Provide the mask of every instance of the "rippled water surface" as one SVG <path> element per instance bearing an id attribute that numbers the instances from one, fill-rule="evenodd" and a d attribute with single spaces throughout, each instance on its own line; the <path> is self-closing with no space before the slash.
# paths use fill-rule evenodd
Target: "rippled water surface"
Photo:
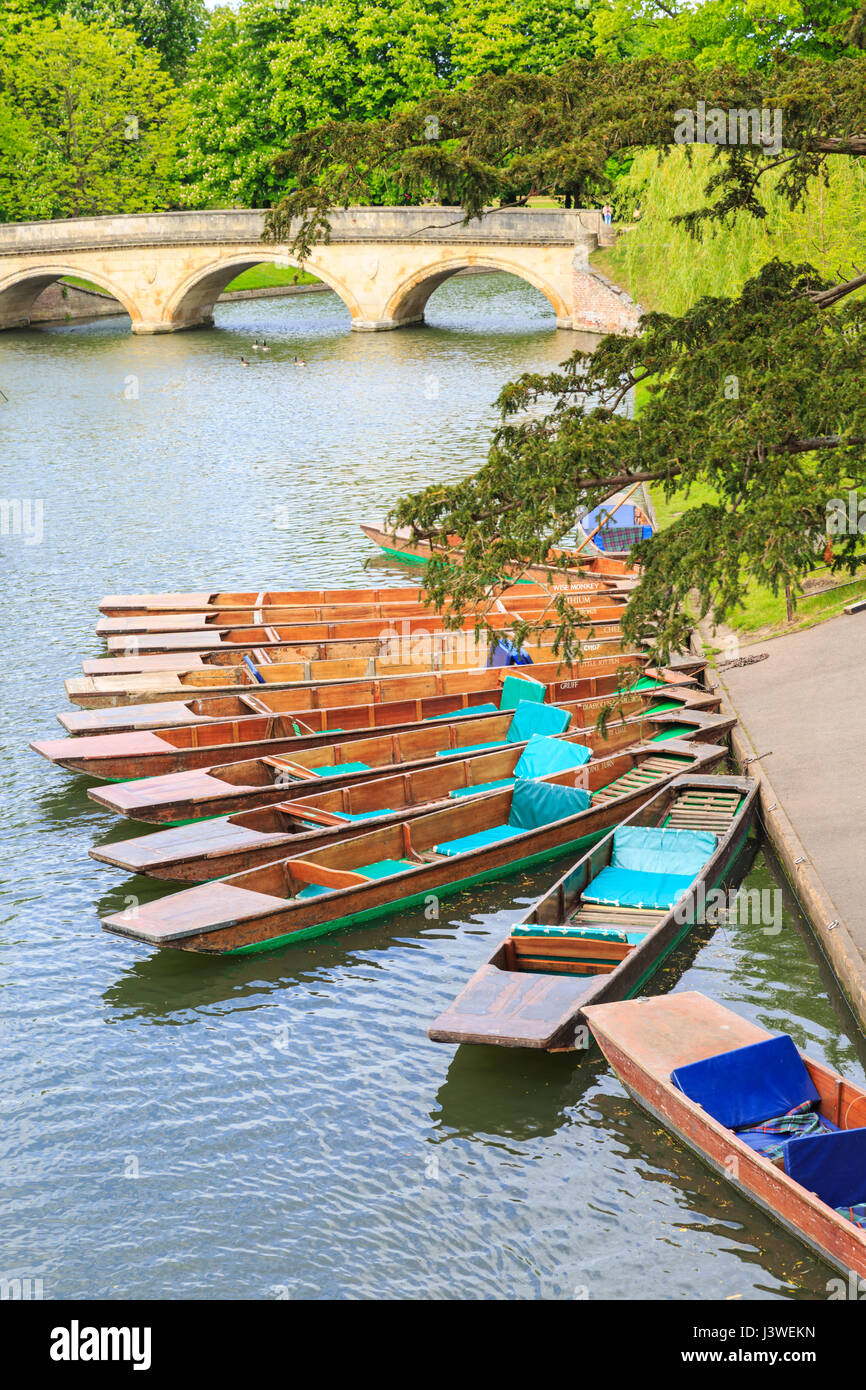
<path id="1" fill-rule="evenodd" d="M 576 1059 L 433 1045 L 424 1030 L 553 869 L 447 899 L 438 922 L 411 911 L 368 928 L 263 956 L 217 960 L 151 952 L 100 932 L 97 920 L 134 889 L 86 854 L 114 825 L 86 796 L 87 780 L 66 775 L 28 753 L 27 739 L 56 735 L 65 678 L 101 647 L 93 633 L 98 600 L 107 591 L 370 584 L 358 520 L 379 514 L 400 489 L 457 476 L 483 457 L 496 391 L 512 374 L 560 362 L 573 345 L 536 292 L 504 276 L 454 279 L 430 300 L 427 327 L 380 335 L 349 334 L 347 312 L 331 294 L 221 305 L 215 330 L 136 340 L 124 320 L 3 334 L 0 347 L 3 496 L 43 500 L 43 541 L 3 534 L 4 664 L 0 1046 L 3 1068 L 1 1275 L 43 1278 L 45 1297 L 732 1297 L 823 1297 L 830 1270 L 737 1195 L 631 1103 L 597 1051 Z M 703 932 L 670 963 L 653 987 L 700 988 L 861 1080 L 861 1044 L 796 914 L 789 909 L 776 935 L 737 925 Z M 273 352 L 245 370 L 238 359 L 264 333 Z M 762 853 L 749 874 L 750 887 L 777 882 Z M 412 583 L 412 572 L 380 565 L 379 583 Z"/>

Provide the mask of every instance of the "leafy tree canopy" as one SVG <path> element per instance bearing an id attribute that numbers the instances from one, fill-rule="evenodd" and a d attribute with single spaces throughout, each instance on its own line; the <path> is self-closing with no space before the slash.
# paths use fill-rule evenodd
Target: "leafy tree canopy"
<path id="1" fill-rule="evenodd" d="M 0 216 L 5 220 L 74 216 L 122 211 L 135 212 L 170 206 L 176 190 L 176 136 L 179 116 L 176 89 L 155 55 L 142 49 L 131 31 L 115 29 L 102 33 L 63 13 L 56 18 L 39 19 L 7 35 L 3 41 L 0 104 L 14 128 L 14 146 L 0 145 Z"/>
<path id="2" fill-rule="evenodd" d="M 143 47 L 159 52 L 167 69 L 176 75 L 181 74 L 198 43 L 205 26 L 207 12 L 202 0 L 68 0 L 64 7 L 72 15 L 95 27 L 106 29 L 114 27 L 133 30 Z"/>
<path id="3" fill-rule="evenodd" d="M 766 264 L 734 298 L 703 298 L 680 315 L 648 314 L 636 336 L 607 336 L 592 356 L 578 352 L 556 373 L 520 378 L 500 395 L 503 419 L 483 468 L 458 484 L 432 486 L 398 501 L 392 518 L 433 543 L 435 555 L 424 579 L 436 600 L 452 602 L 456 621 L 510 568 L 549 563 L 550 549 L 568 538 L 577 517 L 632 481 L 650 481 L 666 492 L 707 484 L 714 500 L 689 510 L 637 552 L 644 573 L 623 625 L 628 637 L 647 642 L 662 660 L 684 642 L 691 624 L 682 602 L 696 588 L 701 610 L 722 619 L 736 609 L 751 579 L 777 588 L 796 584 L 826 548 L 828 501 L 866 483 L 866 398 L 863 393 L 866 335 L 865 272 L 834 285 L 810 265 Z M 651 57 L 617 64 L 598 60 L 571 63 L 558 73 L 491 78 L 460 91 L 434 95 L 389 121 L 321 128 L 295 140 L 283 160 L 299 183 L 271 213 L 271 235 L 294 240 L 296 253 L 327 233 L 328 207 L 362 200 L 366 180 L 386 166 L 414 196 L 434 190 L 446 200 L 462 204 L 467 222 L 513 186 L 546 189 L 602 171 L 611 154 L 640 147 L 669 151 L 684 108 L 780 108 L 785 142 L 774 155 L 755 145 L 719 146 L 704 205 L 689 212 L 686 226 L 699 235 L 707 217 L 723 224 L 742 212 L 763 217 L 762 180 L 772 168 L 775 192 L 801 205 L 833 156 L 866 154 L 866 57 L 854 51 L 833 61 L 790 55 L 749 73 Z M 620 413 L 627 392 L 641 380 L 649 386 L 649 402 L 637 420 Z M 555 604 L 562 654 L 573 654 L 573 611 L 560 599 Z M 839 540 L 833 563 L 852 566 L 862 550 L 862 536 Z M 464 538 L 466 558 L 460 570 L 449 565 L 443 538 L 456 533 Z M 440 139 L 424 138 L 433 117 Z"/>

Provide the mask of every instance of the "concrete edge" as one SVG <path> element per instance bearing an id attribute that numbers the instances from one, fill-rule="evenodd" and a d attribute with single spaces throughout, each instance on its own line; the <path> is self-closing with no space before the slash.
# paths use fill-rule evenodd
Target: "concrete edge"
<path id="1" fill-rule="evenodd" d="M 759 783 L 760 816 L 766 832 L 815 937 L 829 964 L 861 1027 L 866 1031 L 866 962 L 784 808 L 745 728 L 723 676 L 712 664 L 707 667 L 722 694 L 721 712 L 735 716 L 738 721 L 731 732 L 731 743 L 734 757 L 743 774 L 754 777 Z M 699 634 L 693 633 L 691 650 L 700 655 L 702 648 Z"/>

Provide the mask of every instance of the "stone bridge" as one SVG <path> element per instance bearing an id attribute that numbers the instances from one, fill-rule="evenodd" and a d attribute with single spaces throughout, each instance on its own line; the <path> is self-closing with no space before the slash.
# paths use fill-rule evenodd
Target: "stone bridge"
<path id="1" fill-rule="evenodd" d="M 226 286 L 245 269 L 266 261 L 305 269 L 331 287 L 347 306 L 354 331 L 381 331 L 423 322 L 424 304 L 439 284 L 462 269 L 480 267 L 512 273 L 536 287 L 552 305 L 558 327 L 596 332 L 633 331 L 640 313 L 629 297 L 590 267 L 588 258 L 606 232 L 596 211 L 516 209 L 494 210 L 465 226 L 460 208 L 428 207 L 356 208 L 334 212 L 330 243 L 317 246 L 303 265 L 282 247 L 262 241 L 264 212 L 238 210 L 126 215 L 0 225 L 0 329 L 27 325 L 34 301 L 49 284 L 68 275 L 86 279 L 116 298 L 129 315 L 134 334 L 154 334 L 213 324 L 213 306 Z"/>

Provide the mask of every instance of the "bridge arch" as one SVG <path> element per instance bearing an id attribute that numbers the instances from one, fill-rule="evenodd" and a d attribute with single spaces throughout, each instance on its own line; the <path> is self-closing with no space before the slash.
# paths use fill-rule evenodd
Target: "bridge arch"
<path id="1" fill-rule="evenodd" d="M 176 287 L 168 300 L 165 311 L 167 324 L 174 327 L 197 324 L 207 324 L 213 322 L 213 308 L 221 293 L 240 273 L 257 265 L 277 262 L 282 266 L 304 270 L 320 279 L 332 289 L 345 304 L 354 320 L 360 313 L 356 299 L 347 286 L 329 270 L 309 261 L 302 263 L 276 250 L 269 257 L 265 247 L 260 250 L 235 253 L 199 267 L 184 278 Z"/>
<path id="2" fill-rule="evenodd" d="M 37 264 L 14 272 L 0 280 L 0 322 L 4 327 L 25 326 L 29 323 L 31 311 L 37 298 L 48 286 L 67 276 L 85 279 L 96 285 L 118 301 L 122 310 L 131 317 L 133 328 L 141 316 L 138 307 L 120 287 L 100 272 L 71 265 L 41 265 Z"/>
<path id="3" fill-rule="evenodd" d="M 400 283 L 390 296 L 385 307 L 383 318 L 396 326 L 406 323 L 423 321 L 424 310 L 431 295 L 442 283 L 463 269 L 478 267 L 505 272 L 526 281 L 539 291 L 550 303 L 559 326 L 571 326 L 572 320 L 571 308 L 556 286 L 534 271 L 508 257 L 494 254 L 482 255 L 475 253 L 470 255 L 437 260 L 417 270 Z"/>

